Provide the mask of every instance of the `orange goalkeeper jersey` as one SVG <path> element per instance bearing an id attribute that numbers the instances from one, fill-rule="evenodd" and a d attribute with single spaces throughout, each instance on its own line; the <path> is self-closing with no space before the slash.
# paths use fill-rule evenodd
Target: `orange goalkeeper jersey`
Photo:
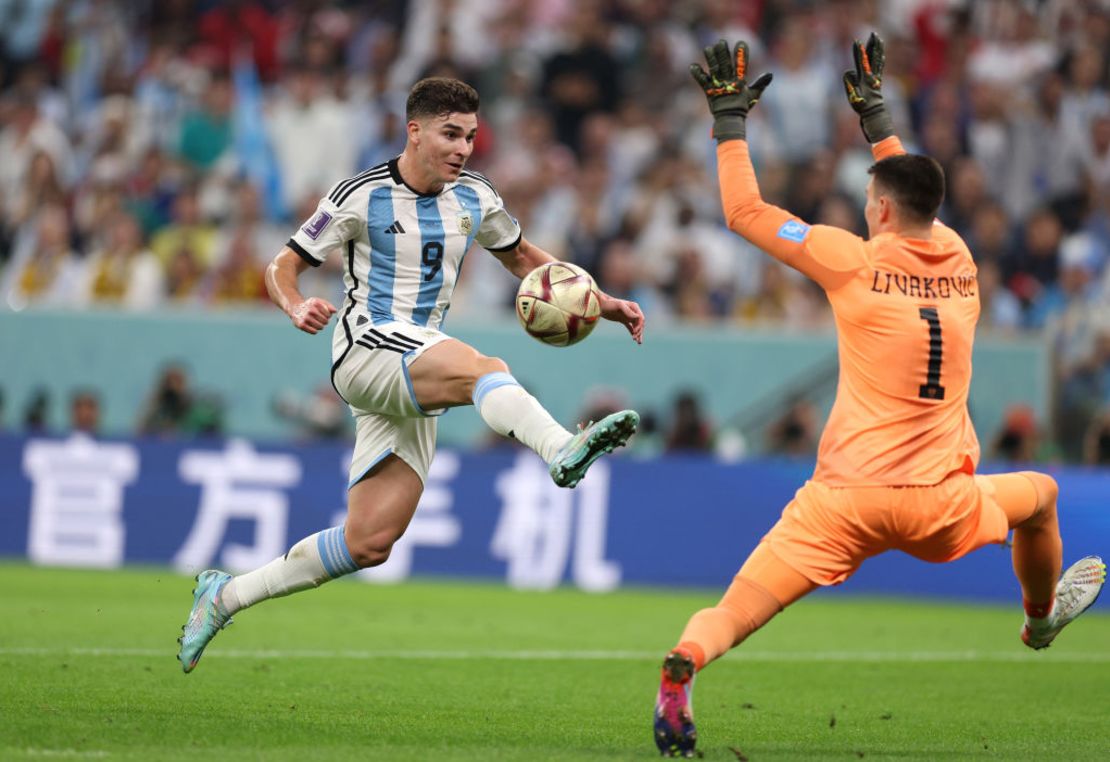
<path id="1" fill-rule="evenodd" d="M 840 228 L 806 224 L 787 212 L 762 201 L 745 141 L 722 142 L 717 149 L 723 206 L 729 227 L 781 261 L 807 275 L 823 287 L 832 306 L 838 334 L 839 378 L 836 399 L 820 442 L 814 480 L 833 486 L 933 485 L 955 471 L 975 472 L 980 447 L 967 410 L 974 332 L 980 309 L 975 265 L 967 246 L 953 230 L 936 221 L 930 240 L 912 239 L 886 232 L 868 241 Z M 876 160 L 904 152 L 898 138 L 889 138 L 873 148 Z"/>

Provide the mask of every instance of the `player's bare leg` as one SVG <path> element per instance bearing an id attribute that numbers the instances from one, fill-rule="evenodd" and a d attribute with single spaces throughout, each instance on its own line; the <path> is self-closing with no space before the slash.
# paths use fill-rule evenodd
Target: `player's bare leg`
<path id="1" fill-rule="evenodd" d="M 417 473 L 400 458 L 390 454 L 348 492 L 348 513 L 345 525 L 328 529 L 305 538 L 294 544 L 286 554 L 255 570 L 235 577 L 217 570 L 207 570 L 198 576 L 193 607 L 180 639 L 181 649 L 179 658 L 186 673 L 194 669 L 208 644 L 219 631 L 231 623 L 231 615 L 257 603 L 312 588 L 360 569 L 384 563 L 397 539 L 404 533 L 417 507 L 423 486 Z"/>
<path id="2" fill-rule="evenodd" d="M 693 756 L 697 737 L 692 705 L 694 680 L 697 672 L 742 642 L 772 619 L 779 611 L 819 587 L 777 557 L 765 543 L 761 543 L 749 557 L 718 604 L 695 613 L 688 622 L 676 646 L 664 659 L 655 709 L 653 728 L 657 747 L 664 756 Z"/>
<path id="3" fill-rule="evenodd" d="M 590 424 L 574 435 L 557 423 L 540 403 L 518 383 L 502 360 L 485 356 L 460 340 L 448 340 L 433 346 L 412 363 L 410 371 L 414 395 L 424 410 L 472 404 L 489 427 L 501 435 L 514 438 L 534 451 L 547 463 L 554 481 L 560 486 L 574 487 L 593 462 L 602 455 L 624 444 L 635 431 L 639 419 L 635 411 L 622 411 Z"/>
<path id="4" fill-rule="evenodd" d="M 1021 633 L 1022 641 L 1033 649 L 1047 648 L 1061 630 L 1093 604 L 1100 592 L 1106 577 L 1105 565 L 1098 556 L 1088 556 L 1075 563 L 1061 577 L 1062 547 L 1057 516 L 1058 485 L 1050 476 L 1033 471 L 985 477 L 995 488 L 995 498 L 1006 512 L 1010 525 L 1014 530 L 1013 559 L 1014 571 L 1022 587 L 1025 618 Z"/>

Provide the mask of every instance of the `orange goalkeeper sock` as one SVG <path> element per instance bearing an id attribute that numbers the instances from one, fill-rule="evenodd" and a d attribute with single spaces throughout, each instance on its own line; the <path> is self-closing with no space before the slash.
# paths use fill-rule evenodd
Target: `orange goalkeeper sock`
<path id="1" fill-rule="evenodd" d="M 717 606 L 699 611 L 690 619 L 675 650 L 684 652 L 692 658 L 697 671 L 727 652 L 769 621 L 782 607 L 778 600 L 763 586 L 746 578 L 738 576 Z"/>

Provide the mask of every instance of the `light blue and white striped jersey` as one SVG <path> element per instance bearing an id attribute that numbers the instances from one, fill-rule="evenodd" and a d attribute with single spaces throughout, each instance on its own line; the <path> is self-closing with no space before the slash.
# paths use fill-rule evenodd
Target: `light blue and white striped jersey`
<path id="1" fill-rule="evenodd" d="M 350 345 L 360 325 L 398 321 L 439 329 L 447 312 L 464 256 L 473 242 L 495 252 L 513 249 L 522 238 L 518 222 L 508 213 L 492 184 L 479 174 L 464 170 L 456 182 L 449 183 L 437 194 L 420 194 L 403 182 L 394 159 L 336 184 L 319 204 L 315 213 L 286 244 L 314 267 L 320 265 L 333 249 L 342 249 L 345 262 L 346 297 L 333 338 L 333 359 L 340 357 Z"/>

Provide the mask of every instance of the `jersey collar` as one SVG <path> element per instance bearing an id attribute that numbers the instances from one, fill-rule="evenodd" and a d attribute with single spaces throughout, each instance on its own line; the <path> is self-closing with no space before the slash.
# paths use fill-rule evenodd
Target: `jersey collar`
<path id="1" fill-rule="evenodd" d="M 454 186 L 457 183 L 446 183 L 438 193 L 424 193 L 417 190 L 411 186 L 404 180 L 399 171 L 398 164 L 399 155 L 388 162 L 388 168 L 392 179 L 396 185 L 402 185 L 418 196 L 427 198 L 439 196 L 445 191 Z"/>

